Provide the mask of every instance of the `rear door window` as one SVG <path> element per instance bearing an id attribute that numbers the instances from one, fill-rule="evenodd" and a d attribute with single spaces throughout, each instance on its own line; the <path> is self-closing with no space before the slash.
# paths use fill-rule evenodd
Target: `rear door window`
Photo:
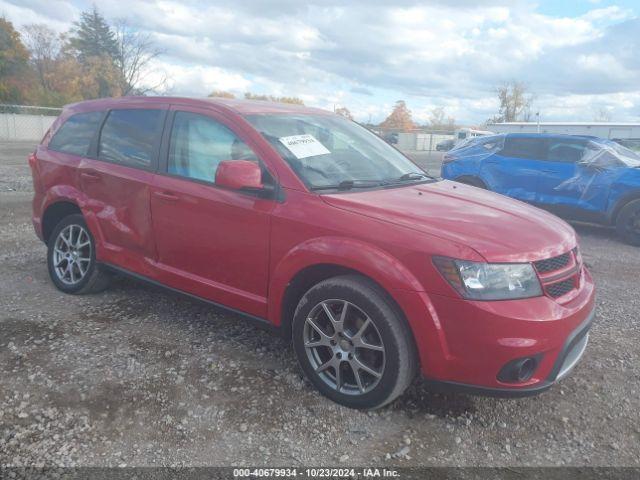
<path id="1" fill-rule="evenodd" d="M 89 148 L 104 112 L 96 111 L 94 112 L 79 113 L 69 117 L 53 136 L 48 145 L 49 149 L 56 151 L 75 155 L 84 156 L 88 154 Z"/>
<path id="2" fill-rule="evenodd" d="M 547 156 L 547 160 L 556 162 L 573 163 L 579 162 L 582 158 L 585 152 L 586 146 L 586 142 L 569 139 L 552 139 L 549 144 Z"/>
<path id="3" fill-rule="evenodd" d="M 139 168 L 151 168 L 158 149 L 159 140 L 166 111 L 155 109 L 122 109 L 120 110 L 112 110 L 109 114 L 101 131 L 98 152 L 98 159 Z"/>
<path id="4" fill-rule="evenodd" d="M 545 156 L 546 144 L 545 139 L 528 137 L 506 137 L 502 151 L 499 153 L 503 156 L 519 158 L 544 160 Z"/>

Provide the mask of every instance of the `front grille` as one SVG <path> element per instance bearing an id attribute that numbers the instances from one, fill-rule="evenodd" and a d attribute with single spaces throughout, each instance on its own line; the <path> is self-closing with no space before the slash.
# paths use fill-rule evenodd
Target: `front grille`
<path id="1" fill-rule="evenodd" d="M 570 252 L 552 258 L 541 260 L 534 262 L 536 270 L 540 273 L 545 273 L 555 271 L 561 269 L 569 264 L 570 260 Z"/>
<path id="2" fill-rule="evenodd" d="M 549 295 L 554 298 L 557 298 L 562 296 L 574 289 L 575 283 L 573 278 L 568 278 L 568 279 L 555 283 L 546 286 L 546 290 Z"/>

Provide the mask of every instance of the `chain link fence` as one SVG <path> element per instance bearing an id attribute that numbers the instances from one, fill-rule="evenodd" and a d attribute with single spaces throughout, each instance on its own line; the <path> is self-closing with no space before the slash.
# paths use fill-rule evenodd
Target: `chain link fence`
<path id="1" fill-rule="evenodd" d="M 0 104 L 0 140 L 40 141 L 56 118 L 61 113 L 62 109 L 58 108 L 4 104 Z"/>

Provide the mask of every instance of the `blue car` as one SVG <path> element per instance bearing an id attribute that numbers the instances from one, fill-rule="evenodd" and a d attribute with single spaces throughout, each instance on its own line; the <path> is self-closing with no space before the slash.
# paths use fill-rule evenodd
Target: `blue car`
<path id="1" fill-rule="evenodd" d="M 545 134 L 502 134 L 475 138 L 447 153 L 443 158 L 442 174 L 444 178 L 491 190 L 541 207 L 568 219 L 615 226 L 620 236 L 631 244 L 640 245 L 640 155 L 616 142 L 595 137 Z"/>

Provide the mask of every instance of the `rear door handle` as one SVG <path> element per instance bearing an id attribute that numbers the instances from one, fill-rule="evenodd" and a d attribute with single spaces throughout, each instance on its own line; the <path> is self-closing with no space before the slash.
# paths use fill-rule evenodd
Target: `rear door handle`
<path id="1" fill-rule="evenodd" d="M 81 172 L 81 174 L 82 178 L 88 181 L 98 181 L 100 180 L 100 176 L 99 175 L 95 173 L 85 172 Z"/>
<path id="2" fill-rule="evenodd" d="M 154 192 L 155 196 L 164 201 L 173 202 L 178 201 L 179 197 L 169 192 L 159 192 L 158 191 Z"/>

